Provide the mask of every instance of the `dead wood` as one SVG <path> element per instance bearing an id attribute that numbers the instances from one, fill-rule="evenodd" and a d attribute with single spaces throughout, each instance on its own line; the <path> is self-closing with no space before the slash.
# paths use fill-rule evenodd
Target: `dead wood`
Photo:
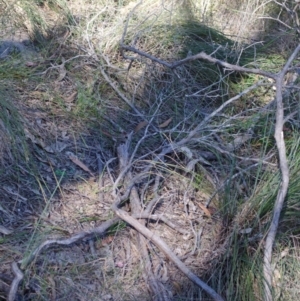
<path id="1" fill-rule="evenodd" d="M 268 78 L 276 79 L 276 75 L 272 73 L 264 71 L 259 69 L 247 68 L 236 65 L 231 64 L 217 59 L 212 56 L 207 54 L 203 52 L 197 54 L 175 62 L 171 63 L 169 63 L 153 56 L 149 54 L 139 50 L 134 47 L 129 46 L 122 44 L 121 43 L 121 48 L 128 51 L 131 51 L 149 59 L 154 62 L 158 63 L 171 69 L 174 69 L 182 65 L 192 61 L 199 60 L 205 60 L 223 67 L 229 70 L 235 71 L 238 72 L 249 73 L 261 75 Z"/>
<path id="2" fill-rule="evenodd" d="M 19 264 L 21 264 L 20 269 L 15 261 L 12 265 L 12 270 L 15 276 L 15 277 L 10 287 L 8 298 L 9 301 L 13 301 L 15 300 L 19 284 L 23 278 L 23 272 L 19 269 L 25 270 L 34 259 L 37 258 L 42 251 L 54 246 L 58 246 L 61 245 L 65 246 L 69 246 L 83 239 L 91 238 L 96 235 L 103 235 L 108 229 L 119 221 L 119 217 L 115 217 L 103 223 L 99 226 L 88 231 L 84 231 L 76 234 L 66 239 L 57 239 L 47 240 L 41 244 L 28 256 L 19 261 Z"/>
<path id="3" fill-rule="evenodd" d="M 131 216 L 125 211 L 117 207 L 120 201 L 120 200 L 118 195 L 115 195 L 116 200 L 113 205 L 113 209 L 118 216 L 129 224 L 151 241 L 175 264 L 188 278 L 201 288 L 215 300 L 218 301 L 223 301 L 224 299 L 208 285 L 203 281 L 196 275 L 177 257 L 166 243 L 162 239 L 140 223 L 136 219 Z"/>
<path id="4" fill-rule="evenodd" d="M 150 283 L 151 290 L 157 290 L 158 295 L 154 296 L 156 300 L 169 300 L 167 293 L 160 282 L 154 276 L 149 266 L 150 262 L 148 255 L 146 244 L 145 237 L 151 241 L 192 281 L 201 288 L 215 300 L 220 301 L 224 299 L 208 285 L 194 274 L 174 253 L 166 243 L 157 235 L 152 232 L 146 227 L 144 222 L 141 222 L 122 209 L 118 208 L 122 201 L 119 190 L 114 189 L 113 194 L 115 201 L 112 207 L 115 213 L 122 219 L 136 229 L 139 233 L 143 235 L 144 237 L 140 237 L 141 251 L 144 257 L 147 270 L 148 283 Z M 130 168 L 128 165 L 128 160 L 129 156 L 128 151 L 131 139 L 131 134 L 125 144 L 120 145 L 118 148 L 118 154 L 121 169 L 120 174 L 126 174 L 125 179 L 125 188 L 128 184 L 131 188 L 130 197 L 131 211 L 138 216 L 142 210 L 141 204 L 139 198 L 136 187 L 134 185 Z M 163 151 L 159 156 L 163 156 Z M 151 209 L 149 206 L 148 213 Z"/>
<path id="5" fill-rule="evenodd" d="M 284 118 L 283 101 L 283 95 L 284 77 L 293 61 L 300 50 L 300 44 L 296 48 L 281 71 L 277 74 L 258 69 L 245 68 L 237 65 L 233 65 L 215 58 L 211 55 L 202 52 L 179 61 L 169 63 L 137 49 L 134 47 L 126 45 L 123 42 L 126 31 L 126 27 L 120 45 L 123 54 L 124 50 L 133 52 L 139 55 L 147 58 L 154 62 L 158 63 L 172 69 L 176 68 L 181 65 L 192 61 L 201 59 L 216 64 L 233 71 L 238 72 L 257 74 L 275 80 L 276 90 L 276 101 L 277 109 L 276 113 L 275 138 L 279 157 L 280 169 L 282 176 L 282 180 L 273 211 L 273 216 L 266 240 L 264 252 L 264 267 L 263 265 L 265 283 L 264 292 L 264 299 L 267 301 L 272 301 L 272 293 L 271 289 L 272 279 L 272 271 L 271 267 L 272 253 L 273 246 L 278 227 L 279 219 L 284 201 L 287 193 L 289 181 L 289 169 L 286 155 L 286 151 L 283 133 Z M 221 107 L 205 118 L 195 129 L 190 132 L 188 136 L 180 141 L 177 145 L 181 145 L 191 140 L 203 125 L 205 123 L 218 113 L 228 103 L 240 97 L 240 95 L 237 95 L 223 104 Z M 243 95 L 256 87 L 260 84 L 258 82 L 247 91 L 243 91 Z M 119 216 L 123 215 L 124 219 L 124 213 L 119 212 Z M 165 149 L 166 153 L 170 151 L 170 149 Z M 170 148 L 174 148 L 174 146 L 170 146 Z"/>
<path id="6" fill-rule="evenodd" d="M 8 296 L 8 301 L 15 301 L 19 284 L 23 278 L 24 276 L 20 269 L 19 268 L 16 262 L 13 262 L 12 265 L 12 270 L 15 276 L 11 285 L 10 288 Z"/>
<path id="7" fill-rule="evenodd" d="M 137 237 L 141 258 L 144 268 L 144 277 L 150 289 L 155 301 L 169 301 L 171 300 L 167 290 L 157 277 L 153 274 L 152 266 L 146 239 L 142 234 L 138 232 Z M 125 144 L 121 144 L 117 149 L 120 166 L 121 171 L 128 167 L 129 163 L 129 148 L 132 134 L 130 135 Z M 139 194 L 137 189 L 134 185 L 131 189 L 129 198 L 130 200 L 130 206 L 132 214 L 138 216 L 142 212 L 142 208 L 140 199 Z M 124 182 L 124 186 L 127 187 L 132 181 L 132 175 L 131 170 L 127 170 L 129 171 L 125 174 Z M 139 220 L 139 223 L 145 227 L 145 220 Z"/>
<path id="8" fill-rule="evenodd" d="M 280 189 L 279 189 L 273 211 L 273 215 L 268 233 L 266 239 L 264 253 L 264 274 L 265 284 L 264 297 L 265 301 L 269 301 L 273 300 L 272 295 L 271 286 L 272 288 L 272 269 L 271 265 L 272 259 L 272 250 L 278 228 L 279 220 L 285 198 L 287 194 L 289 183 L 289 168 L 286 153 L 286 149 L 283 132 L 284 118 L 283 98 L 282 95 L 284 77 L 290 66 L 300 50 L 300 43 L 290 57 L 283 68 L 276 77 L 276 97 L 277 109 L 276 113 L 275 138 L 278 151 L 279 161 L 281 174 L 282 176 Z"/>
<path id="9" fill-rule="evenodd" d="M 139 232 L 138 239 L 143 261 L 145 265 L 145 276 L 151 290 L 159 293 L 155 298 L 160 301 L 165 301 L 170 299 L 168 292 L 152 270 L 147 241 L 151 241 L 192 281 L 201 288 L 215 300 L 219 301 L 224 300 L 219 294 L 197 276 L 179 259 L 162 239 L 147 228 L 143 219 L 161 220 L 174 229 L 178 227 L 160 215 L 150 214 L 159 200 L 158 194 L 150 201 L 144 213 L 136 184 L 151 170 L 155 162 L 163 161 L 164 156 L 175 151 L 196 139 L 197 135 L 209 122 L 213 118 L 227 106 L 247 93 L 263 84 L 264 81 L 260 81 L 228 100 L 224 104 L 207 116 L 184 138 L 179 141 L 164 145 L 149 164 L 145 168 L 142 173 L 134 175 L 131 170 L 134 157 L 141 141 L 146 138 L 145 134 L 129 157 L 130 134 L 125 145 L 120 145 L 118 149 L 118 155 L 120 163 L 120 173 L 114 184 L 113 194 L 114 200 L 113 209 L 118 217 L 112 219 L 105 222 L 100 226 L 89 231 L 81 232 L 67 239 L 60 240 L 56 239 L 45 241 L 28 256 L 20 261 L 22 270 L 26 270 L 29 264 L 44 250 L 52 246 L 59 245 L 67 246 L 97 234 L 103 235 L 106 230 L 121 219 L 128 223 Z M 262 70 L 242 67 L 218 60 L 202 52 L 174 63 L 168 63 L 132 47 L 121 44 L 123 50 L 131 51 L 172 69 L 192 61 L 200 59 L 214 63 L 237 72 L 251 73 L 274 79 L 276 83 L 276 100 L 277 106 L 275 136 L 279 157 L 282 181 L 274 207 L 273 216 L 266 240 L 264 254 L 265 300 L 268 301 L 272 300 L 272 293 L 271 289 L 272 277 L 271 261 L 272 257 L 272 249 L 277 231 L 279 219 L 285 197 L 287 193 L 289 181 L 289 171 L 283 134 L 284 115 L 283 108 L 283 87 L 284 76 L 300 50 L 300 44 L 295 50 L 282 70 L 277 74 L 270 73 Z M 11 285 L 8 300 L 14 300 L 17 292 L 18 286 L 23 277 L 22 273 L 15 262 L 12 266 L 15 277 Z M 113 83 L 103 69 L 101 69 L 102 75 L 119 95 L 131 108 L 136 114 L 144 119 L 144 115 L 138 111 Z M 119 207 L 122 201 L 129 198 L 130 202 L 131 215 Z M 118 186 L 122 180 L 125 191 L 121 196 Z M 146 133 L 151 121 L 147 124 Z"/>
<path id="10" fill-rule="evenodd" d="M 21 268 L 22 270 L 26 269 L 31 262 L 44 250 L 50 247 L 62 245 L 63 246 L 68 246 L 86 238 L 90 238 L 96 235 L 104 235 L 105 232 L 112 226 L 119 221 L 119 218 L 113 218 L 104 222 L 99 226 L 88 231 L 84 231 L 76 234 L 66 239 L 57 239 L 47 240 L 38 246 L 29 256 L 22 259 L 19 263 L 21 263 Z"/>

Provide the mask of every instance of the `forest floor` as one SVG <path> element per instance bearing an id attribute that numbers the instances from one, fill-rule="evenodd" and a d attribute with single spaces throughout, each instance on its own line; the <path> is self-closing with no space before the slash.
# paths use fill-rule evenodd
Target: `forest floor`
<path id="1" fill-rule="evenodd" d="M 260 300 L 263 288 L 261 268 L 263 240 L 271 219 L 272 207 L 278 190 L 279 176 L 275 142 L 273 136 L 275 119 L 273 82 L 260 76 L 236 74 L 211 63 L 193 61 L 176 68 L 169 68 L 160 62 L 177 62 L 203 50 L 221 60 L 252 65 L 250 58 L 269 72 L 277 72 L 287 56 L 272 52 L 259 56 L 247 48 L 239 53 L 233 42 L 218 31 L 191 20 L 190 11 L 175 7 L 145 2 L 137 14 L 134 1 L 120 7 L 116 4 L 99 5 L 96 16 L 93 4 L 85 5 L 78 0 L 71 5 L 67 15 L 58 14 L 46 5 L 38 7 L 52 26 L 47 36 L 41 29 L 42 39 L 32 42 L 29 28 L 5 35 L 0 46 L 0 194 L 0 301 L 8 298 L 15 277 L 11 263 L 17 263 L 25 276 L 16 290 L 16 300 L 210 300 L 214 300 L 184 275 L 169 255 L 128 221 L 119 218 L 117 207 L 164 241 L 181 262 L 225 299 L 230 300 Z M 275 253 L 273 290 L 277 299 L 292 300 L 300 290 L 296 260 L 299 256 L 297 226 L 289 216 L 297 216 L 297 188 L 299 133 L 297 92 L 298 77 L 286 80 L 285 114 L 289 117 L 284 129 L 291 169 L 291 191 Z M 123 42 L 134 46 L 137 54 L 121 47 Z M 146 18 L 149 9 L 156 22 Z"/>

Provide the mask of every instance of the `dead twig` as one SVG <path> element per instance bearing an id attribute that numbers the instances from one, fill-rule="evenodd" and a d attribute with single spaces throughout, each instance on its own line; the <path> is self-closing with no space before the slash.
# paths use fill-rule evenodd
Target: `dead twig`
<path id="1" fill-rule="evenodd" d="M 145 219 L 157 221 L 161 221 L 167 225 L 171 228 L 180 233 L 184 235 L 186 235 L 190 234 L 190 232 L 180 228 L 180 227 L 167 219 L 163 214 L 158 214 L 160 215 L 153 214 L 149 215 L 144 213 L 139 213 L 137 214 L 133 214 L 132 217 L 139 219 Z"/>
<path id="2" fill-rule="evenodd" d="M 176 142 L 172 142 L 168 144 L 162 148 L 159 154 L 155 155 L 155 158 L 153 158 L 151 163 L 143 170 L 143 174 L 139 174 L 133 177 L 131 182 L 126 189 L 126 193 L 120 198 L 123 200 L 127 199 L 130 193 L 130 191 L 134 184 L 141 180 L 143 177 L 147 176 L 153 165 L 160 161 L 162 161 L 164 156 L 169 153 L 171 153 L 183 146 L 184 146 L 193 141 L 194 137 L 205 127 L 207 126 L 208 122 L 226 107 L 230 104 L 244 95 L 255 89 L 261 85 L 263 81 L 259 81 L 253 85 L 243 91 L 237 95 L 233 97 L 228 100 L 222 105 L 210 114 L 203 119 L 194 129 L 189 132 L 187 136 Z M 121 180 L 125 175 L 131 168 L 133 161 L 133 156 L 136 152 L 138 147 L 145 138 L 146 136 L 145 134 L 139 141 L 135 148 L 133 152 L 127 166 L 122 170 L 121 170 L 119 175 L 114 184 L 113 190 L 115 191 L 119 184 Z M 147 132 L 149 124 L 146 129 Z"/>
<path id="3" fill-rule="evenodd" d="M 159 236 L 155 234 L 123 210 L 118 208 L 118 204 L 120 203 L 120 198 L 116 193 L 115 197 L 116 201 L 114 203 L 112 207 L 115 212 L 118 216 L 129 224 L 148 239 L 154 243 L 178 268 L 192 281 L 201 288 L 208 294 L 216 301 L 225 301 L 219 294 L 203 281 L 188 268 L 173 252 L 170 248 Z"/>
<path id="4" fill-rule="evenodd" d="M 24 276 L 20 269 L 19 268 L 16 262 L 13 262 L 12 265 L 12 270 L 15 276 L 12 283 L 10 287 L 10 290 L 8 296 L 8 301 L 14 301 L 16 300 L 16 296 L 19 284 L 23 278 Z"/>
<path id="5" fill-rule="evenodd" d="M 102 75 L 107 82 L 118 95 L 137 115 L 138 116 L 144 118 L 144 116 L 130 101 L 125 95 L 109 77 L 102 66 L 99 66 L 100 71 Z"/>
<path id="6" fill-rule="evenodd" d="M 261 75 L 268 78 L 276 79 L 276 75 L 270 72 L 258 69 L 248 68 L 243 67 L 225 62 L 215 58 L 203 52 L 197 54 L 175 62 L 171 63 L 169 63 L 153 56 L 149 54 L 139 50 L 134 47 L 129 46 L 122 44 L 121 43 L 120 47 L 125 50 L 133 52 L 145 57 L 155 62 L 167 67 L 171 69 L 174 69 L 180 66 L 189 62 L 202 59 L 218 65 L 227 69 L 230 70 L 237 72 L 249 73 Z"/>
<path id="7" fill-rule="evenodd" d="M 84 231 L 74 235 L 69 238 L 65 239 L 56 239 L 48 240 L 39 245 L 28 257 L 24 258 L 20 261 L 22 270 L 26 269 L 29 264 L 44 250 L 52 246 L 57 245 L 62 245 L 67 246 L 77 242 L 85 238 L 89 237 L 89 238 L 93 236 L 94 235 L 103 235 L 108 228 L 109 228 L 119 221 L 119 218 L 113 218 L 107 221 L 106 221 L 99 226 L 88 231 Z"/>
<path id="8" fill-rule="evenodd" d="M 257 74 L 275 80 L 276 90 L 276 98 L 277 108 L 276 115 L 275 138 L 279 156 L 280 165 L 280 169 L 282 176 L 282 181 L 280 189 L 278 193 L 274 208 L 273 215 L 270 228 L 266 239 L 266 243 L 264 253 L 264 280 L 265 278 L 264 295 L 265 301 L 272 301 L 272 296 L 271 288 L 272 278 L 271 262 L 272 256 L 272 249 L 277 231 L 279 219 L 285 197 L 287 193 L 289 180 L 289 170 L 287 161 L 285 144 L 283 134 L 284 115 L 283 104 L 283 93 L 284 77 L 293 61 L 300 50 L 300 45 L 296 48 L 281 71 L 276 74 L 268 72 L 263 70 L 247 68 L 234 65 L 219 60 L 203 52 L 194 55 L 173 63 L 168 63 L 149 54 L 130 46 L 124 45 L 122 40 L 120 46 L 122 49 L 136 53 L 164 66 L 173 69 L 183 64 L 185 64 L 191 61 L 202 59 L 218 65 L 233 71 L 238 72 Z M 190 141 L 200 129 L 206 123 L 226 106 L 251 90 L 256 88 L 260 85 L 262 80 L 229 100 L 207 117 L 193 130 L 187 135 L 187 137 L 176 143 L 171 144 L 163 150 L 159 156 L 160 159 L 165 154 Z"/>
<path id="9" fill-rule="evenodd" d="M 152 268 L 151 261 L 147 245 L 147 242 L 144 236 L 139 233 L 137 238 L 141 255 L 144 265 L 144 276 L 152 292 L 155 301 L 170 301 L 167 291 L 163 284 L 157 279 L 153 273 Z M 130 134 L 126 142 L 126 143 L 120 145 L 117 150 L 120 164 L 120 169 L 121 171 L 125 169 L 128 170 L 124 178 L 124 182 L 125 188 L 132 182 L 132 175 L 131 171 L 126 168 L 130 166 L 129 161 L 129 148 L 131 140 L 132 134 Z M 138 191 L 135 185 L 130 189 L 130 195 L 129 197 L 130 201 L 130 205 L 132 213 L 138 216 L 142 210 L 141 203 Z M 145 220 L 139 222 L 141 225 L 145 226 Z"/>
<path id="10" fill-rule="evenodd" d="M 112 206 L 112 208 L 117 215 L 133 227 L 141 234 L 154 243 L 171 261 L 175 263 L 180 270 L 192 281 L 212 297 L 215 301 L 223 301 L 222 297 L 208 285 L 204 282 L 188 269 L 186 265 L 178 258 L 163 240 L 152 232 L 142 223 L 122 209 L 118 208 L 122 201 L 122 199 L 116 185 L 114 185 L 113 196 L 115 200 Z M 125 186 L 132 186 L 130 194 L 131 209 L 134 215 L 139 215 L 142 209 L 141 205 L 130 169 L 132 164 L 128 165 L 130 162 L 128 151 L 131 140 L 131 134 L 125 144 L 120 145 L 118 148 L 118 155 L 120 162 L 120 174 L 125 175 Z M 152 290 L 157 286 L 161 287 L 154 278 L 148 267 L 147 271 L 149 279 L 149 283 Z M 159 290 L 159 296 L 157 296 L 159 300 L 166 300 L 167 297 L 164 291 Z M 142 245 L 141 252 L 146 255 L 145 243 L 144 238 L 139 240 Z M 150 264 L 148 260 L 148 254 L 146 257 L 146 264 Z M 163 156 L 164 151 L 161 152 L 160 156 Z M 149 164 L 148 168 L 151 168 L 152 164 Z"/>
<path id="11" fill-rule="evenodd" d="M 269 301 L 273 300 L 272 297 L 271 284 L 272 286 L 272 269 L 271 265 L 272 257 L 272 250 L 278 228 L 279 220 L 285 198 L 287 194 L 289 182 L 289 170 L 287 158 L 286 153 L 286 149 L 283 132 L 284 118 L 284 113 L 282 91 L 284 79 L 285 74 L 300 50 L 300 43 L 291 55 L 283 68 L 276 77 L 276 95 L 277 109 L 276 114 L 275 135 L 274 135 L 278 151 L 281 175 L 282 175 L 281 185 L 279 190 L 277 196 L 273 211 L 273 215 L 268 233 L 266 239 L 264 253 L 264 297 L 264 301 Z"/>

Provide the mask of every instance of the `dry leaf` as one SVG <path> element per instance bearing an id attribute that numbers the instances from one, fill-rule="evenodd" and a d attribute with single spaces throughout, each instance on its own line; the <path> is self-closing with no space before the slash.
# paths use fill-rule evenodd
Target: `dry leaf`
<path id="1" fill-rule="evenodd" d="M 38 63 L 30 61 L 28 61 L 24 64 L 28 67 L 35 67 L 39 64 Z"/>
<path id="2" fill-rule="evenodd" d="M 198 206 L 202 209 L 200 210 L 203 210 L 205 214 L 209 217 L 211 217 L 211 212 L 205 207 L 206 206 L 202 204 L 198 202 L 197 201 Z"/>
<path id="3" fill-rule="evenodd" d="M 38 145 L 44 149 L 45 147 L 45 146 L 44 142 L 40 139 L 31 134 L 28 130 L 28 129 L 25 128 L 24 130 L 25 132 L 25 137 L 30 139 L 32 142 L 33 143 Z"/>
<path id="4" fill-rule="evenodd" d="M 49 153 L 54 153 L 61 152 L 66 148 L 69 146 L 65 143 L 57 141 L 57 142 L 45 147 L 44 146 L 44 150 L 48 152 Z"/>
<path id="5" fill-rule="evenodd" d="M 158 126 L 159 128 L 163 128 L 168 126 L 172 120 L 172 117 L 170 118 Z"/>
<path id="6" fill-rule="evenodd" d="M 3 226 L 0 225 L 0 233 L 5 234 L 3 235 L 8 235 L 12 233 L 13 233 L 13 231 L 8 229 Z"/>
<path id="7" fill-rule="evenodd" d="M 139 131 L 149 123 L 147 121 L 143 121 L 139 123 L 134 130 L 134 133 L 137 133 Z"/>
<path id="8" fill-rule="evenodd" d="M 73 92 L 70 96 L 64 98 L 65 101 L 70 103 L 71 102 L 72 102 L 76 99 L 77 95 L 77 91 Z"/>
<path id="9" fill-rule="evenodd" d="M 90 169 L 82 162 L 78 159 L 78 157 L 74 155 L 74 154 L 70 152 L 66 152 L 66 153 L 72 162 L 78 166 L 82 169 L 87 172 L 92 176 L 94 177 L 94 175 Z"/>
<path id="10" fill-rule="evenodd" d="M 109 236 L 104 238 L 101 240 L 102 247 L 103 246 L 110 244 L 113 240 L 115 238 L 113 236 Z"/>
<path id="11" fill-rule="evenodd" d="M 251 228 L 248 228 L 240 230 L 240 232 L 238 233 L 243 234 L 250 234 L 251 233 L 253 229 Z"/>
<path id="12" fill-rule="evenodd" d="M 57 79 L 58 82 L 63 80 L 67 74 L 67 69 L 66 71 L 65 67 L 63 63 L 59 68 L 58 70 L 59 72 L 59 77 Z"/>
<path id="13" fill-rule="evenodd" d="M 123 268 L 124 267 L 124 263 L 121 261 L 117 261 L 115 264 L 116 267 Z"/>

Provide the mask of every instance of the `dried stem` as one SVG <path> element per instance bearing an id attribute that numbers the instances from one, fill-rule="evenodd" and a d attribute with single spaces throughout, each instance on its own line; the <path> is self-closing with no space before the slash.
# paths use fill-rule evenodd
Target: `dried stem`
<path id="1" fill-rule="evenodd" d="M 8 296 L 8 301 L 14 301 L 16 300 L 16 296 L 19 284 L 23 278 L 24 276 L 20 269 L 19 268 L 16 262 L 13 262 L 12 265 L 12 269 L 15 276 L 12 283 L 10 287 L 10 290 Z"/>
<path id="2" fill-rule="evenodd" d="M 180 270 L 191 280 L 200 287 L 216 301 L 223 301 L 223 298 L 208 285 L 191 272 L 183 262 L 176 256 L 170 248 L 163 240 L 148 229 L 142 221 L 142 223 L 122 209 L 118 208 L 122 200 L 116 188 L 113 192 L 113 194 L 115 201 L 112 208 L 117 215 L 133 227 L 141 234 L 154 243 L 170 260 L 175 263 Z M 130 185 L 134 184 L 130 169 L 128 169 L 129 154 L 128 153 L 131 137 L 130 135 L 126 142 L 118 147 L 118 155 L 120 163 L 120 174 L 123 170 L 127 170 L 125 178 L 125 184 Z M 135 186 L 132 186 L 130 197 L 131 210 L 133 214 L 138 215 L 142 209 L 138 194 Z M 158 280 L 155 280 L 148 266 L 147 270 L 149 282 L 151 288 L 160 287 L 161 289 L 156 293 L 160 294 L 157 296 L 159 300 L 166 300 L 167 297 Z M 146 259 L 145 261 L 147 265 L 149 264 L 148 256 L 145 248 L 146 242 L 144 237 L 140 237 L 141 250 Z"/>
<path id="3" fill-rule="evenodd" d="M 284 77 L 289 67 L 293 61 L 300 50 L 300 43 L 290 57 L 282 70 L 278 74 L 276 78 L 276 94 L 277 110 L 276 114 L 275 137 L 279 157 L 280 169 L 282 177 L 281 185 L 278 193 L 273 212 L 273 216 L 265 244 L 264 255 L 264 278 L 265 282 L 264 289 L 264 300 L 269 301 L 273 300 L 272 295 L 271 287 L 272 283 L 272 270 L 271 266 L 272 256 L 272 250 L 278 228 L 279 220 L 285 198 L 287 194 L 289 182 L 289 170 L 288 163 L 286 155 L 286 150 L 284 138 L 283 134 L 284 116 L 284 112 L 282 94 L 282 89 L 283 85 Z"/>
<path id="4" fill-rule="evenodd" d="M 103 235 L 108 228 L 109 228 L 119 221 L 119 218 L 113 218 L 107 221 L 106 221 L 99 226 L 88 231 L 81 232 L 69 238 L 65 239 L 56 239 L 48 240 L 39 245 L 28 257 L 24 258 L 21 261 L 21 268 L 22 270 L 26 269 L 29 264 L 40 254 L 43 250 L 55 245 L 63 245 L 67 246 L 77 242 L 85 238 L 89 237 L 89 238 L 94 235 Z"/>
<path id="5" fill-rule="evenodd" d="M 192 61 L 199 60 L 205 60 L 223 67 L 233 71 L 239 72 L 256 74 L 264 76 L 269 78 L 276 79 L 276 74 L 271 73 L 263 70 L 250 68 L 247 68 L 225 62 L 215 58 L 203 52 L 197 54 L 175 62 L 173 63 L 169 63 L 153 56 L 149 54 L 139 50 L 134 47 L 129 46 L 122 44 L 121 43 L 121 48 L 127 50 L 127 51 L 131 51 L 147 58 L 151 60 L 167 67 L 171 69 L 174 69 L 182 65 Z"/>

